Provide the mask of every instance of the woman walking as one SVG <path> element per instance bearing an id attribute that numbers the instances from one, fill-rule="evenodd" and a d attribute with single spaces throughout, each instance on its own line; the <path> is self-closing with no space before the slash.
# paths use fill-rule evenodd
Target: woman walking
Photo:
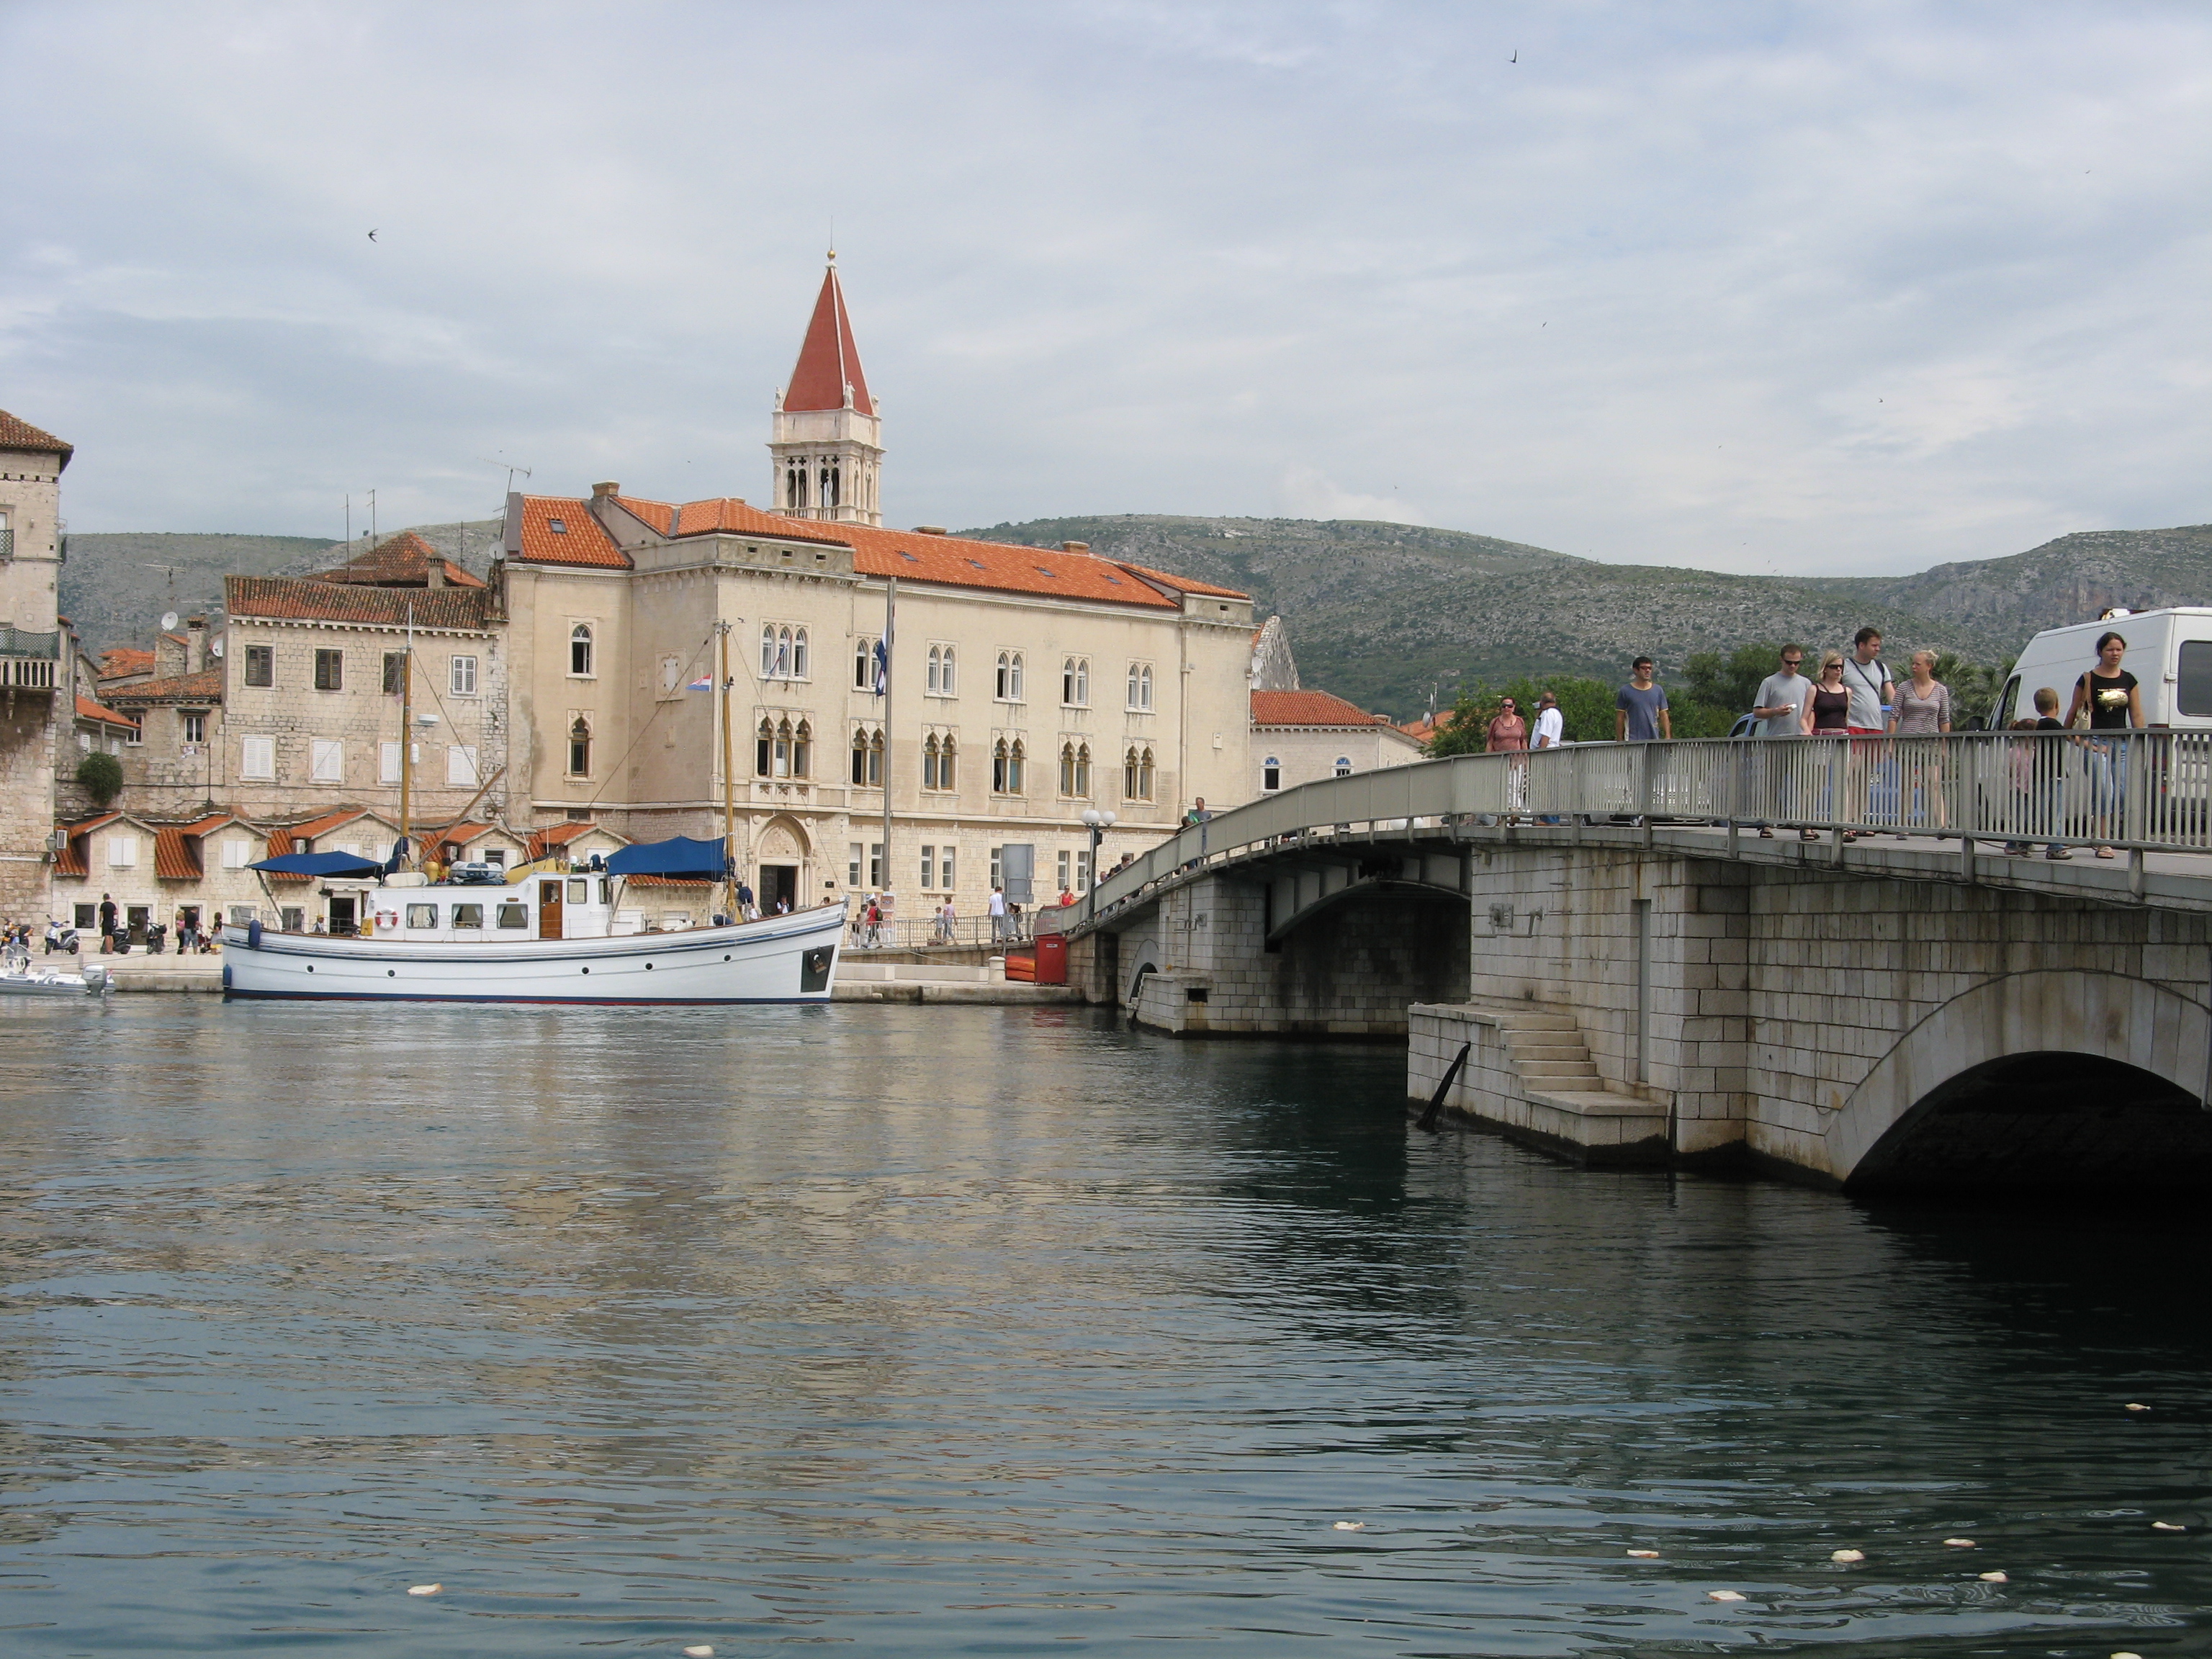
<path id="1" fill-rule="evenodd" d="M 2125 796 L 2132 732 L 2144 726 L 2137 678 L 2120 667 L 2128 643 L 2118 632 L 2106 631 L 2095 642 L 2099 662 L 2077 679 L 2065 724 L 2073 727 L 2086 706 L 2092 737 L 2085 743 L 2092 797 L 2092 811 L 2099 836 L 2126 840 Z M 2100 845 L 2095 851 L 2098 858 L 2109 860 L 2116 856 L 2112 845 Z"/>
<path id="2" fill-rule="evenodd" d="M 1900 738 L 1934 738 L 1952 731 L 1951 693 L 1935 676 L 1936 653 L 1924 649 L 1913 653 L 1907 682 L 1897 688 L 1893 734 Z M 1948 811 L 1943 795 L 1942 744 L 1932 741 L 1903 745 L 1901 785 L 1905 796 L 1899 807 L 1909 813 L 1916 792 L 1921 799 L 1922 821 L 1938 830 L 1948 828 Z M 1901 830 L 1897 838 L 1908 838 Z"/>
<path id="3" fill-rule="evenodd" d="M 1506 800 L 1508 823 L 1514 821 L 1524 805 L 1529 732 L 1528 722 L 1519 714 L 1514 698 L 1502 698 L 1498 712 L 1489 723 L 1486 731 L 1486 752 L 1511 754 L 1521 757 L 1508 763 Z"/>
<path id="4" fill-rule="evenodd" d="M 1805 736 L 1834 738 L 1840 744 L 1850 738 L 1851 729 L 1849 720 L 1850 699 L 1844 681 L 1844 659 L 1841 653 L 1831 650 L 1823 653 L 1813 694 L 1806 701 L 1801 718 Z M 1844 750 L 1832 748 L 1832 768 L 1845 760 Z M 1839 810 L 1843 804 L 1836 790 L 1830 790 L 1831 811 Z M 1818 832 L 1808 827 L 1801 830 L 1801 841 L 1816 841 Z M 1842 839 L 1850 842 L 1858 839 L 1858 831 L 1845 831 Z"/>

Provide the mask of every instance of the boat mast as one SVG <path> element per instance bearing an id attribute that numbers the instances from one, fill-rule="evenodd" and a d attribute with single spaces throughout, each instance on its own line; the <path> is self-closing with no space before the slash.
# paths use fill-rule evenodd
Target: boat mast
<path id="1" fill-rule="evenodd" d="M 884 696 L 882 785 L 883 842 L 878 891 L 886 896 L 892 893 L 892 758 L 894 750 L 892 694 L 895 642 L 895 618 L 897 588 L 896 575 L 887 578 L 883 670 Z"/>
<path id="2" fill-rule="evenodd" d="M 398 813 L 402 856 L 411 855 L 410 818 L 410 804 L 412 724 L 411 711 L 411 665 L 413 609 L 411 599 L 406 604 L 406 629 L 402 655 L 401 680 L 402 721 Z"/>
<path id="3" fill-rule="evenodd" d="M 720 635 L 720 718 L 724 806 L 723 845 L 725 901 L 729 903 L 736 885 L 733 761 L 730 711 L 731 674 L 729 652 L 730 623 L 725 619 L 717 622 L 717 631 Z"/>

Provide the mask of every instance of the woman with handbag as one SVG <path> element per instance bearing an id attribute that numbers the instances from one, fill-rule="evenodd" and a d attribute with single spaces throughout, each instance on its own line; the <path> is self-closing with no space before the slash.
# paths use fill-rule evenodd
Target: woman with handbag
<path id="1" fill-rule="evenodd" d="M 2100 836 L 2126 840 L 2125 798 L 2133 732 L 2145 725 L 2136 678 L 2120 666 L 2128 642 L 2118 632 L 2106 631 L 2095 642 L 2099 663 L 2078 678 L 2065 723 L 2070 727 L 2086 726 L 2092 735 L 2085 742 L 2094 817 Z M 2114 848 L 2101 844 L 2095 850 L 2099 859 L 2114 859 Z"/>

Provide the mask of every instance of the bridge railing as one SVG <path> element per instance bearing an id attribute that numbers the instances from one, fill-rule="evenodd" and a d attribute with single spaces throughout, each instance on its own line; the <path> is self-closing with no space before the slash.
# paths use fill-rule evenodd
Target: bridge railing
<path id="1" fill-rule="evenodd" d="M 1649 820 L 1827 833 L 1960 836 L 2041 849 L 2090 846 L 2153 851 L 2212 852 L 2212 732 L 2056 732 L 1899 737 L 1759 738 L 1577 744 L 1529 754 L 1464 756 L 1310 782 L 1231 811 L 1165 840 L 1098 883 L 1091 902 L 1100 915 L 1178 872 L 1333 830 L 1502 821 L 1531 823 Z"/>

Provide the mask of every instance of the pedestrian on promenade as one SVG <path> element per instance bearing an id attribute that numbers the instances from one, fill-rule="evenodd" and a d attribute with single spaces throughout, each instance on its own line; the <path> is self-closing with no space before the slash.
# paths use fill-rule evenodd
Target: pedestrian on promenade
<path id="1" fill-rule="evenodd" d="M 990 922 L 991 937 L 994 943 L 1004 942 L 1007 933 L 1007 908 L 1001 884 L 994 884 L 986 907 Z"/>
<path id="2" fill-rule="evenodd" d="M 2064 724 L 2075 725 L 2086 707 L 2092 736 L 2086 744 L 2093 818 L 2100 838 L 2127 838 L 2124 796 L 2133 732 L 2144 726 L 2137 678 L 2120 666 L 2128 643 L 2119 634 L 2107 630 L 2096 642 L 2099 663 L 2077 678 Z M 2099 845 L 2095 855 L 2106 860 L 2116 856 L 2112 845 Z"/>
<path id="3" fill-rule="evenodd" d="M 1804 648 L 1790 643 L 1781 647 L 1778 669 L 1759 685 L 1751 713 L 1758 722 L 1761 738 L 1799 737 L 1803 733 L 1802 714 L 1815 687 L 1802 672 Z M 1760 838 L 1773 837 L 1772 822 L 1788 823 L 1793 805 L 1789 776 L 1790 756 L 1779 751 L 1755 756 L 1760 769 L 1770 819 L 1759 823 Z"/>
<path id="4" fill-rule="evenodd" d="M 1618 689 L 1616 698 L 1616 741 L 1647 741 L 1671 739 L 1671 718 L 1665 691 L 1655 683 L 1655 663 L 1650 657 L 1639 657 L 1632 664 L 1632 680 Z"/>
<path id="5" fill-rule="evenodd" d="M 1208 835 L 1206 828 L 1212 816 L 1203 797 L 1196 797 L 1193 806 L 1182 817 L 1181 826 L 1182 830 L 1198 829 L 1200 834 L 1199 860 L 1188 860 L 1183 868 L 1188 868 L 1206 856 Z"/>
<path id="6" fill-rule="evenodd" d="M 1540 694 L 1532 738 L 1532 749 L 1538 750 L 1564 747 L 1564 716 L 1555 693 L 1547 690 Z M 1547 824 L 1557 824 L 1562 821 L 1558 814 L 1540 815 L 1539 821 Z"/>
<path id="7" fill-rule="evenodd" d="M 2036 786 L 2044 822 L 2050 825 L 2047 833 L 2055 838 L 2064 834 L 2063 793 L 2064 748 L 2060 739 L 2046 736 L 2037 740 Z M 2033 701 L 2038 713 L 2034 728 L 2040 732 L 2063 732 L 2066 724 L 2057 717 L 2060 701 L 2057 689 L 2045 686 L 2034 693 Z M 2056 838 L 2046 844 L 2046 858 L 2056 860 L 2069 860 L 2072 853 Z"/>
<path id="8" fill-rule="evenodd" d="M 735 896 L 741 920 L 749 921 L 757 919 L 759 914 L 754 892 L 746 883 L 740 879 Z"/>
<path id="9" fill-rule="evenodd" d="M 952 898 L 947 896 L 938 913 L 933 937 L 936 943 L 950 945 L 957 941 L 957 919 Z"/>
<path id="10" fill-rule="evenodd" d="M 1801 720 L 1803 735 L 1850 742 L 1850 696 L 1844 684 L 1844 661 L 1841 653 L 1831 651 L 1822 653 L 1820 673 L 1811 696 L 1806 700 Z M 1831 811 L 1838 811 L 1844 804 L 1838 798 L 1839 792 L 1832 787 L 1829 798 Z M 1808 826 L 1801 830 L 1801 839 L 1808 842 L 1817 840 L 1817 833 Z M 1831 752 L 1830 779 L 1835 778 L 1838 757 Z M 1846 831 L 1844 841 L 1857 840 L 1857 831 Z"/>
<path id="11" fill-rule="evenodd" d="M 1889 725 L 1889 707 L 1894 700 L 1894 678 L 1880 655 L 1882 637 L 1879 630 L 1869 626 L 1856 630 L 1852 653 L 1844 659 L 1844 685 L 1850 696 L 1849 732 L 1859 740 L 1850 745 L 1849 816 L 1860 822 L 1867 819 L 1873 774 L 1884 748 L 1880 741 Z"/>
<path id="12" fill-rule="evenodd" d="M 1525 803 L 1526 757 L 1530 731 L 1513 697 L 1504 697 L 1486 728 L 1486 752 L 1509 754 L 1516 757 L 1507 764 L 1504 791 L 1507 822 L 1513 822 Z"/>
<path id="13" fill-rule="evenodd" d="M 118 930 L 118 908 L 110 894 L 103 892 L 98 913 L 101 939 L 101 950 L 103 953 L 112 953 L 115 936 Z"/>
<path id="14" fill-rule="evenodd" d="M 882 911 L 878 901 L 872 895 L 864 909 L 864 931 L 862 943 L 864 948 L 879 948 L 881 945 Z"/>
<path id="15" fill-rule="evenodd" d="M 1936 652 L 1924 648 L 1912 653 L 1907 681 L 1896 689 L 1893 732 L 1899 738 L 1936 739 L 1953 730 L 1950 690 L 1935 678 Z M 1938 830 L 1948 828 L 1948 809 L 1943 793 L 1942 744 L 1937 741 L 1900 743 L 1901 788 L 1900 812 L 1908 812 L 1917 798 L 1921 822 Z M 1901 830 L 1898 838 L 1907 838 Z"/>

